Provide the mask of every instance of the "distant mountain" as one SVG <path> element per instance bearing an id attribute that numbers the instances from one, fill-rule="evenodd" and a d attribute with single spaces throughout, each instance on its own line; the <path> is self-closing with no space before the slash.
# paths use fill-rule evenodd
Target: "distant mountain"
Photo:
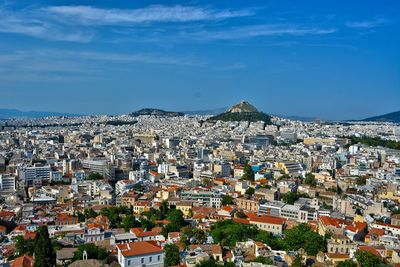
<path id="1" fill-rule="evenodd" d="M 212 117 L 207 120 L 210 121 L 219 121 L 217 120 L 226 121 L 248 121 L 250 122 L 263 121 L 268 124 L 271 124 L 271 116 L 268 115 L 262 112 L 260 112 L 252 105 L 249 102 L 245 101 L 241 101 L 241 102 L 235 105 L 230 108 L 225 112 L 218 115 Z"/>
<path id="2" fill-rule="evenodd" d="M 147 108 L 143 108 L 145 109 L 141 109 L 130 114 L 132 116 L 137 117 L 135 116 L 148 115 L 158 116 L 169 117 L 184 116 L 184 113 L 180 112 L 176 112 L 166 111 L 159 109 Z"/>
<path id="3" fill-rule="evenodd" d="M 184 114 L 191 115 L 216 115 L 224 112 L 229 108 L 227 107 L 222 107 L 224 108 L 219 108 L 206 110 L 202 110 L 188 111 L 183 111 Z"/>
<path id="4" fill-rule="evenodd" d="M 378 116 L 370 117 L 363 120 L 361 121 L 366 121 L 383 122 L 387 122 L 400 123 L 400 111 L 396 111 L 398 112 L 393 112 Z"/>
<path id="5" fill-rule="evenodd" d="M 33 111 L 22 111 L 15 109 L 0 109 L 0 118 L 4 119 L 17 118 L 38 118 L 42 117 L 61 116 L 72 117 L 81 116 L 77 114 L 65 113 L 53 112 Z"/>

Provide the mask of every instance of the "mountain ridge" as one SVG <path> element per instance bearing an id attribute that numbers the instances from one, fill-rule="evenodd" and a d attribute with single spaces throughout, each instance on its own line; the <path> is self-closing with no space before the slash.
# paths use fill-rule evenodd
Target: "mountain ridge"
<path id="1" fill-rule="evenodd" d="M 167 117 L 184 116 L 184 113 L 180 112 L 166 111 L 161 109 L 151 108 L 144 108 L 131 113 L 130 114 L 130 115 L 135 117 L 145 115 L 160 116 Z"/>
<path id="2" fill-rule="evenodd" d="M 21 118 L 32 118 L 49 117 L 60 116 L 71 117 L 75 117 L 82 116 L 78 114 L 66 113 L 58 112 L 38 111 L 23 111 L 16 109 L 0 109 L 0 118 L 4 119 Z"/>
<path id="3" fill-rule="evenodd" d="M 381 115 L 370 117 L 362 120 L 362 121 L 366 121 L 383 122 L 387 122 L 400 123 L 400 111 L 394 111 L 396 112 L 392 112 Z"/>

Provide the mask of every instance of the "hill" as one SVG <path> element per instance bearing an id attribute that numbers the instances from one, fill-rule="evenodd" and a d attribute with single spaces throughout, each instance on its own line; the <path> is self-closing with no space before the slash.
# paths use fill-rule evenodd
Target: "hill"
<path id="1" fill-rule="evenodd" d="M 59 116 L 72 117 L 81 116 L 77 114 L 66 113 L 54 112 L 34 111 L 22 111 L 15 109 L 0 109 L 0 118 L 4 119 L 17 118 L 35 118 L 46 117 Z"/>
<path id="2" fill-rule="evenodd" d="M 374 116 L 374 117 L 367 118 L 361 121 L 366 121 L 383 122 L 387 122 L 400 123 L 400 111 L 396 111 L 398 112 L 393 112 L 378 116 Z"/>
<path id="3" fill-rule="evenodd" d="M 216 115 L 222 113 L 227 110 L 227 107 L 223 107 L 225 108 L 220 108 L 205 110 L 201 110 L 187 111 L 183 111 L 184 114 L 191 115 Z"/>
<path id="4" fill-rule="evenodd" d="M 141 109 L 130 114 L 130 115 L 135 117 L 143 115 L 161 116 L 165 117 L 169 117 L 184 116 L 184 113 L 180 112 L 174 112 L 166 111 L 159 109 L 147 108 L 143 108 L 145 109 Z"/>
<path id="5" fill-rule="evenodd" d="M 271 116 L 259 111 L 252 105 L 246 101 L 242 101 L 235 105 L 230 108 L 225 112 L 218 115 L 212 117 L 207 120 L 210 121 L 219 121 L 217 120 L 226 121 L 246 121 L 253 122 L 262 121 L 268 124 L 271 124 Z"/>

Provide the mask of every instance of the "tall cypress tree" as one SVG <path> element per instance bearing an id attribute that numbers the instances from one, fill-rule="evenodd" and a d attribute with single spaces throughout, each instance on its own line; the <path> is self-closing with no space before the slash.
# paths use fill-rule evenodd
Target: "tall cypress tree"
<path id="1" fill-rule="evenodd" d="M 37 234 L 35 240 L 35 246 L 34 251 L 35 259 L 34 266 L 37 267 L 50 267 L 55 266 L 56 262 L 56 259 L 48 232 L 47 226 L 40 226 L 37 232 Z"/>

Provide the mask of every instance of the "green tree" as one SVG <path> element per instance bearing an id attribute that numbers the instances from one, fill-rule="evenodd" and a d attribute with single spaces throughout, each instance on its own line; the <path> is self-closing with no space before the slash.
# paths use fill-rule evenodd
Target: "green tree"
<path id="1" fill-rule="evenodd" d="M 177 245 L 173 244 L 168 244 L 164 246 L 165 257 L 164 262 L 164 266 L 171 266 L 178 265 L 180 261 L 179 249 Z"/>
<path id="2" fill-rule="evenodd" d="M 255 177 L 254 171 L 253 171 L 252 167 L 248 164 L 246 164 L 243 169 L 244 174 L 242 175 L 242 179 L 245 180 L 254 181 Z"/>
<path id="3" fill-rule="evenodd" d="M 315 187 L 317 183 L 315 177 L 316 176 L 311 173 L 307 173 L 305 178 L 304 181 L 305 184 L 310 186 Z"/>
<path id="4" fill-rule="evenodd" d="M 283 244 L 284 248 L 288 251 L 296 251 L 302 248 L 306 251 L 308 255 L 314 256 L 320 251 L 325 251 L 325 242 L 324 238 L 317 233 L 313 231 L 308 225 L 303 223 L 295 227 L 288 229 L 284 231 L 285 237 L 283 240 Z"/>
<path id="5" fill-rule="evenodd" d="M 270 258 L 260 256 L 256 257 L 253 261 L 252 259 L 252 262 L 256 262 L 268 265 L 273 265 L 274 263 L 272 259 Z"/>
<path id="6" fill-rule="evenodd" d="M 299 198 L 299 197 L 296 193 L 292 192 L 288 192 L 284 194 L 282 194 L 282 198 L 283 202 L 288 203 L 286 204 L 291 204 L 293 205 Z"/>
<path id="7" fill-rule="evenodd" d="M 35 261 L 34 266 L 37 267 L 42 267 L 55 266 L 56 262 L 55 261 L 55 254 L 52 245 L 51 240 L 49 237 L 47 226 L 40 226 L 38 229 L 36 237 L 34 243 L 35 248 L 34 246 Z"/>
<path id="8" fill-rule="evenodd" d="M 217 267 L 222 266 L 224 265 L 217 264 L 214 259 L 210 258 L 209 260 L 205 260 L 200 262 L 201 263 L 196 264 L 195 267 Z"/>
<path id="9" fill-rule="evenodd" d="M 74 254 L 74 260 L 82 260 L 83 258 L 84 251 L 86 251 L 88 259 L 93 259 L 104 260 L 107 258 L 108 254 L 105 248 L 99 247 L 91 243 L 89 244 L 84 244 L 78 245 L 77 250 Z"/>
<path id="10" fill-rule="evenodd" d="M 141 223 L 138 221 L 136 219 L 133 215 L 129 214 L 124 217 L 121 223 L 121 225 L 127 233 L 131 228 L 137 227 L 141 227 Z"/>
<path id="11" fill-rule="evenodd" d="M 169 225 L 168 223 L 167 227 L 168 232 L 175 232 L 180 231 L 181 228 L 186 225 L 186 223 L 183 217 L 183 214 L 181 210 L 173 209 L 172 209 L 168 212 L 167 219 L 169 221 Z"/>
<path id="12" fill-rule="evenodd" d="M 235 213 L 235 217 L 237 218 L 246 219 L 247 217 L 247 215 L 242 211 L 238 211 Z"/>
<path id="13" fill-rule="evenodd" d="M 365 185 L 366 185 L 366 177 L 358 176 L 356 180 L 356 184 L 360 186 Z"/>
<path id="14" fill-rule="evenodd" d="M 224 197 L 223 195 L 221 202 L 222 206 L 233 204 L 233 197 L 229 195 L 225 195 Z"/>
<path id="15" fill-rule="evenodd" d="M 292 263 L 291 267 L 301 267 L 303 266 L 302 257 L 301 255 L 296 255 Z"/>
<path id="16" fill-rule="evenodd" d="M 141 218 L 140 220 L 141 228 L 144 230 L 151 230 L 155 225 L 152 221 L 144 218 Z"/>
<path id="17" fill-rule="evenodd" d="M 255 193 L 255 189 L 251 187 L 249 187 L 245 192 L 245 194 L 251 196 Z"/>
<path id="18" fill-rule="evenodd" d="M 100 180 L 104 179 L 104 177 L 98 173 L 96 172 L 89 174 L 89 176 L 85 179 L 88 180 Z"/>
<path id="19" fill-rule="evenodd" d="M 181 231 L 181 241 L 187 246 L 191 244 L 201 244 L 205 243 L 207 239 L 207 235 L 206 232 L 200 229 L 191 227 L 192 226 L 186 226 L 188 227 L 183 227 Z"/>
<path id="20" fill-rule="evenodd" d="M 91 208 L 87 209 L 85 209 L 84 212 L 84 216 L 86 219 L 93 218 L 97 217 L 99 215 Z"/>
<path id="21" fill-rule="evenodd" d="M 245 225 L 237 223 L 231 220 L 226 220 L 222 221 L 219 221 L 211 227 L 211 234 L 215 242 L 219 243 L 223 246 L 234 247 L 236 244 L 236 242 L 248 240 L 246 239 L 250 238 L 254 238 L 258 232 L 257 228 L 253 225 Z"/>
<path id="22" fill-rule="evenodd" d="M 348 260 L 342 261 L 338 263 L 338 267 L 357 267 L 357 265 L 353 260 L 349 259 Z"/>
<path id="23" fill-rule="evenodd" d="M 164 217 L 168 214 L 169 208 L 169 204 L 167 200 L 164 200 L 161 202 L 160 211 L 163 215 L 163 218 L 166 218 Z"/>
<path id="24" fill-rule="evenodd" d="M 33 255 L 34 249 L 34 240 L 32 239 L 25 240 L 23 236 L 21 235 L 22 236 L 17 236 L 13 238 L 13 240 L 15 243 L 16 253 L 17 251 L 18 255 L 22 255 L 26 254 Z"/>
<path id="25" fill-rule="evenodd" d="M 272 233 L 264 231 L 259 231 L 254 240 L 259 241 L 266 244 L 275 250 L 282 250 L 284 249 L 283 240 L 279 237 L 274 236 Z"/>
<path id="26" fill-rule="evenodd" d="M 361 267 L 371 267 L 384 266 L 384 264 L 382 258 L 367 251 L 357 250 L 355 254 L 355 257 L 358 263 Z"/>

